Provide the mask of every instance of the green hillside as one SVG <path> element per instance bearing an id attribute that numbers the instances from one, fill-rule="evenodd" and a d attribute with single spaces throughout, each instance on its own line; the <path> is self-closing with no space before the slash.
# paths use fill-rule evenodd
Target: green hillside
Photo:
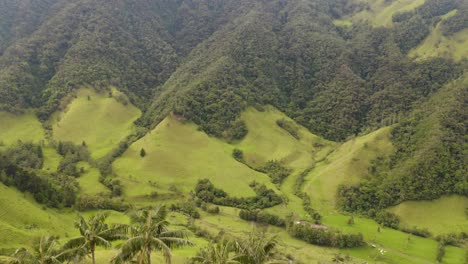
<path id="1" fill-rule="evenodd" d="M 106 93 L 97 93 L 88 88 L 77 91 L 76 98 L 67 107 L 64 111 L 58 114 L 53 117 L 53 137 L 55 140 L 70 141 L 76 144 L 80 144 L 85 143 L 93 158 L 97 159 L 103 157 L 115 147 L 131 132 L 133 123 L 140 116 L 140 111 L 131 104 L 124 105 L 116 99 L 118 92 L 114 90 L 112 98 Z"/>
<path id="2" fill-rule="evenodd" d="M 44 133 L 41 124 L 37 119 L 32 113 L 24 114 L 13 114 L 6 112 L 0 112 L 0 121 L 1 119 L 0 134 L 1 144 L 0 148 L 13 144 L 17 142 L 17 140 L 28 141 L 32 141 L 38 143 L 44 139 Z"/>
<path id="3" fill-rule="evenodd" d="M 397 13 L 401 13 L 414 10 L 416 8 L 424 4 L 425 0 L 399 0 L 395 1 L 375 0 L 370 1 L 356 1 L 356 3 L 361 3 L 369 6 L 364 10 L 352 15 L 349 19 L 354 22 L 361 22 L 359 23 L 368 22 L 377 27 L 384 26 L 388 27 L 393 25 L 392 19 L 393 15 Z"/>
<path id="4" fill-rule="evenodd" d="M 212 180 L 215 185 L 236 196 L 250 196 L 254 194 L 248 184 L 254 180 L 271 186 L 266 175 L 252 170 L 245 165 L 236 161 L 231 155 L 234 147 L 218 139 L 211 137 L 200 131 L 192 124 L 185 124 L 178 120 L 177 116 L 169 116 L 154 129 L 141 139 L 132 144 L 126 152 L 113 163 L 114 170 L 123 182 L 125 195 L 129 197 L 136 197 L 150 194 L 154 191 L 160 191 L 167 192 L 172 189 L 177 197 L 177 190 L 186 193 L 192 190 L 199 179 L 206 178 Z M 144 148 L 146 155 L 142 158 L 139 151 Z"/>
<path id="5" fill-rule="evenodd" d="M 416 226 L 427 229 L 436 235 L 453 232 L 460 232 L 468 230 L 468 224 L 466 210 L 468 207 L 468 200 L 466 197 L 458 196 L 448 196 L 432 201 L 411 201 L 402 203 L 390 209 L 393 212 L 400 216 L 402 221 L 402 224 L 409 227 Z"/>
<path id="6" fill-rule="evenodd" d="M 336 206 L 336 193 L 339 185 L 344 184 L 356 184 L 362 178 L 368 177 L 368 170 L 371 161 L 375 159 L 379 156 L 385 156 L 392 153 L 393 147 L 389 137 L 391 127 L 385 127 L 362 137 L 358 137 L 350 140 L 337 148 L 324 160 L 317 164 L 315 168 L 307 176 L 304 188 L 311 196 L 316 207 L 324 211 L 333 210 Z"/>
<path id="7" fill-rule="evenodd" d="M 468 157 L 467 153 L 468 99 L 468 1 L 458 0 L 154 0 L 143 1 L 123 0 L 9 0 L 0 2 L 0 263 L 33 263 L 34 255 L 54 255 L 54 263 L 101 263 L 250 264 L 285 263 L 292 264 L 365 263 L 392 264 L 468 264 Z"/>

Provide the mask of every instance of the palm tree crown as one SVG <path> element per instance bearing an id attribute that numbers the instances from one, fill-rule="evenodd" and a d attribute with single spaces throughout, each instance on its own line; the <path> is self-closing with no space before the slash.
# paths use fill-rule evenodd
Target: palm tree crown
<path id="1" fill-rule="evenodd" d="M 111 262 L 114 263 L 124 263 L 132 260 L 136 258 L 139 264 L 151 264 L 151 252 L 157 250 L 162 251 L 166 263 L 171 263 L 171 252 L 170 248 L 175 246 L 188 245 L 193 244 L 187 239 L 187 231 L 172 231 L 168 229 L 169 223 L 165 220 L 166 216 L 165 207 L 159 207 L 153 210 L 147 209 L 138 211 L 131 215 L 132 225 L 128 226 L 128 232 L 130 237 L 122 246 L 118 253 Z"/>

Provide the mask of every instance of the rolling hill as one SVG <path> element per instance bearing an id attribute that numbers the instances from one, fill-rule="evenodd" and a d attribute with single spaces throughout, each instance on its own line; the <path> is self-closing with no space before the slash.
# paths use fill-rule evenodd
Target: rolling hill
<path id="1" fill-rule="evenodd" d="M 87 217 L 105 211 L 110 213 L 108 223 L 134 224 L 133 211 L 165 204 L 170 228 L 188 230 L 193 246 L 172 249 L 173 263 L 185 263 L 211 245 L 219 245 L 222 238 L 240 241 L 255 230 L 262 230 L 279 240 L 271 259 L 294 263 L 466 263 L 468 256 L 468 161 L 466 138 L 468 89 L 466 3 L 460 0 L 239 0 L 147 0 L 143 1 L 109 0 L 7 0 L 0 3 L 0 211 L 0 263 L 6 262 L 17 247 L 32 249 L 34 238 L 47 234 L 57 236 L 61 244 L 79 234 L 73 223 L 79 213 Z M 97 247 L 97 263 L 109 263 L 124 241 L 116 240 L 110 248 Z M 151 254 L 154 263 L 163 262 L 163 256 L 157 251 Z"/>

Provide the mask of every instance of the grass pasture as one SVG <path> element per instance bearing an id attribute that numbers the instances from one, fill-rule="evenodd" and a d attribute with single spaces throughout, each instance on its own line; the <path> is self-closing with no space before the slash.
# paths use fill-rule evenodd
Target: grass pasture
<path id="1" fill-rule="evenodd" d="M 452 232 L 468 231 L 468 216 L 466 212 L 468 209 L 468 198 L 461 196 L 447 196 L 431 201 L 407 201 L 389 209 L 392 212 L 398 215 L 401 220 L 401 224 L 410 227 L 416 226 L 420 228 L 426 228 L 435 235 Z"/>
<path id="2" fill-rule="evenodd" d="M 101 193 L 109 193 L 109 189 L 105 187 L 102 183 L 99 182 L 99 178 L 100 174 L 98 169 L 92 167 L 86 162 L 80 162 L 76 165 L 78 169 L 84 168 L 85 173 L 80 176 L 77 180 L 79 184 L 82 193 L 90 195 L 95 195 Z"/>
<path id="3" fill-rule="evenodd" d="M 310 172 L 306 178 L 304 189 L 309 194 L 316 209 L 334 211 L 335 201 L 335 196 L 338 186 L 345 183 L 357 183 L 361 177 L 367 175 L 370 162 L 379 155 L 386 155 L 391 153 L 393 148 L 389 138 L 390 127 L 385 127 L 366 135 L 349 140 L 340 146 L 323 161 L 317 164 L 315 168 Z"/>
<path id="4" fill-rule="evenodd" d="M 37 118 L 33 113 L 29 113 L 17 115 L 10 113 L 4 112 L 0 112 L 0 151 L 3 147 L 14 144 L 19 140 L 22 140 L 23 142 L 32 141 L 30 142 L 38 143 L 43 140 L 45 136 L 44 131 L 41 124 Z"/>
<path id="5" fill-rule="evenodd" d="M 89 88 L 83 88 L 77 91 L 76 97 L 67 107 L 64 112 L 56 113 L 52 120 L 53 126 L 53 138 L 57 140 L 74 142 L 76 144 L 80 144 L 85 140 L 92 157 L 96 159 L 104 156 L 120 143 L 119 142 L 132 132 L 133 127 L 133 123 L 140 115 L 140 110 L 130 104 L 126 105 L 119 102 L 113 97 L 109 97 L 109 94 L 100 94 Z"/>
<path id="6" fill-rule="evenodd" d="M 267 184 L 270 188 L 274 188 L 267 175 L 255 171 L 243 164 L 236 161 L 231 155 L 234 147 L 214 137 L 210 137 L 198 130 L 194 124 L 179 122 L 175 116 L 169 116 L 154 129 L 144 137 L 133 143 L 125 153 L 113 163 L 113 167 L 124 185 L 124 195 L 135 198 L 147 195 L 154 191 L 166 192 L 170 189 L 187 193 L 193 189 L 200 178 L 208 178 L 219 188 L 223 189 L 231 195 L 236 196 L 251 196 L 256 195 L 248 185 L 253 180 Z M 145 157 L 140 156 L 141 147 L 147 152 Z"/>
<path id="7" fill-rule="evenodd" d="M 0 183 L 0 202 L 2 209 L 0 215 L 0 248 L 13 248 L 24 245 L 30 245 L 31 238 L 45 234 L 49 234 L 58 235 L 62 237 L 68 234 L 73 234 L 73 222 L 75 215 L 71 213 L 60 212 L 54 209 L 48 209 L 32 200 L 28 195 L 6 186 Z"/>
<path id="8" fill-rule="evenodd" d="M 347 19 L 353 22 L 363 22 L 367 21 L 374 26 L 379 27 L 389 27 L 393 25 L 392 19 L 393 15 L 399 12 L 405 12 L 413 10 L 419 6 L 424 4 L 425 0 L 398 0 L 394 1 L 378 0 L 374 0 L 372 1 L 368 1 L 370 9 L 362 11 L 353 15 L 352 17 Z"/>
<path id="9" fill-rule="evenodd" d="M 438 57 L 442 57 L 454 59 L 456 62 L 468 56 L 468 29 L 465 29 L 452 35 L 448 36 L 444 36 L 441 31 L 440 28 L 442 22 L 441 20 L 431 31 L 431 32 L 421 44 L 409 52 L 408 56 L 414 58 L 418 60 L 423 60 Z"/>

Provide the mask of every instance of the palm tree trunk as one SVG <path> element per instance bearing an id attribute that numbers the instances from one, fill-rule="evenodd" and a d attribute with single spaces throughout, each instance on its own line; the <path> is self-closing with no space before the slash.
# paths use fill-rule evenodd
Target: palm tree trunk
<path id="1" fill-rule="evenodd" d="M 95 246 L 93 243 L 91 246 L 92 263 L 95 264 Z"/>
<path id="2" fill-rule="evenodd" d="M 151 264 L 151 250 L 150 249 L 148 250 L 147 251 L 148 264 Z"/>

